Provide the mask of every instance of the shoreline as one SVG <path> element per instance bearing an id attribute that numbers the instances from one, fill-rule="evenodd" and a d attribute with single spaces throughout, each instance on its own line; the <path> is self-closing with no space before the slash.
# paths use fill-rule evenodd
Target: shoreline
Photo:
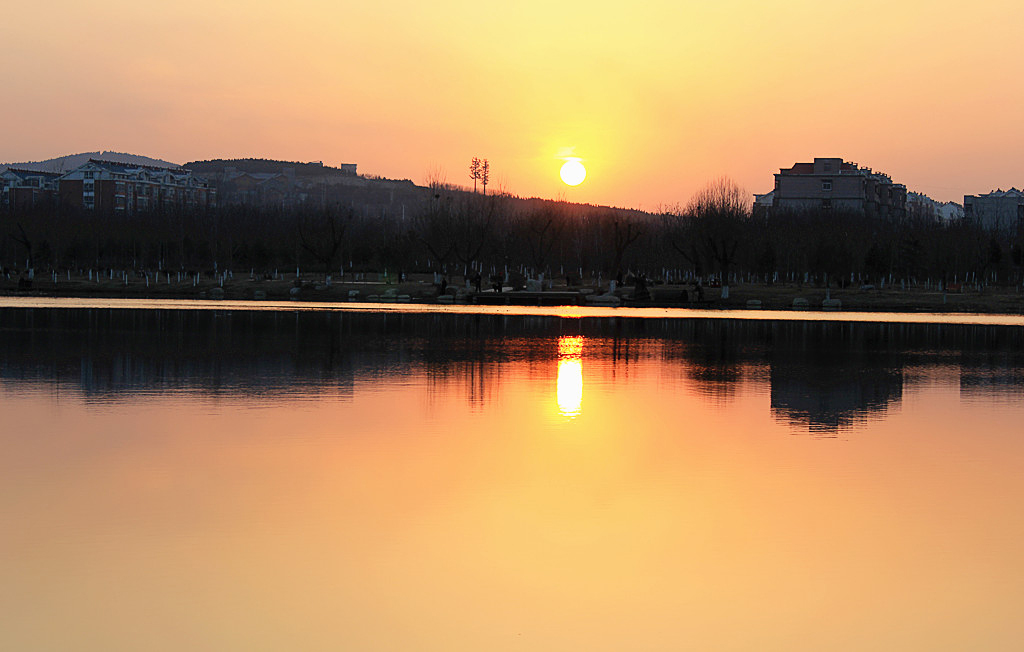
<path id="1" fill-rule="evenodd" d="M 768 285 L 743 283 L 731 286 L 729 299 L 719 299 L 720 288 L 703 288 L 704 301 L 693 301 L 693 286 L 668 284 L 650 286 L 650 301 L 632 301 L 633 287 L 620 288 L 614 293 L 621 303 L 617 306 L 588 302 L 587 297 L 607 292 L 594 286 L 567 287 L 562 283 L 541 291 L 474 292 L 462 286 L 448 286 L 449 293 L 439 300 L 439 288 L 432 284 L 430 275 L 417 275 L 401 283 L 370 280 L 346 280 L 327 285 L 307 276 L 298 287 L 295 280 L 233 279 L 221 283 L 212 279 L 188 280 L 181 282 L 159 283 L 142 279 L 121 280 L 108 278 L 99 281 L 58 276 L 56 281 L 50 276 L 36 276 L 30 288 L 19 288 L 18 279 L 0 279 L 0 297 L 107 299 L 268 301 L 286 301 L 337 304 L 381 303 L 410 304 L 572 307 L 641 308 L 686 308 L 716 311 L 758 310 L 763 311 L 801 310 L 813 313 L 907 313 L 1024 315 L 1024 296 L 1014 287 L 989 287 L 944 293 L 925 288 L 885 289 L 836 288 L 829 291 L 830 298 L 839 306 L 823 307 L 827 293 L 824 288 L 783 284 Z M 806 302 L 806 306 L 794 305 L 794 300 Z"/>

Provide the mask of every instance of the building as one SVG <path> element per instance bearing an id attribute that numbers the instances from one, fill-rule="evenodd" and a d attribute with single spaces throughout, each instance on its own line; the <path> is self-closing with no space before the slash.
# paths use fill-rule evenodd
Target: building
<path id="1" fill-rule="evenodd" d="M 346 209 L 365 216 L 405 215 L 406 209 L 412 210 L 434 194 L 429 189 L 417 186 L 411 180 L 392 180 L 378 177 L 357 175 L 356 164 L 343 164 L 339 167 L 326 166 L 321 162 L 295 162 L 261 159 L 220 159 L 186 163 L 183 168 L 202 175 L 217 192 L 218 206 L 240 205 L 290 210 L 333 207 Z"/>
<path id="2" fill-rule="evenodd" d="M 986 229 L 1004 232 L 1008 232 L 1017 228 L 1019 223 L 1024 222 L 1024 192 L 1015 188 L 1006 191 L 996 190 L 984 195 L 964 195 L 964 217 Z"/>
<path id="3" fill-rule="evenodd" d="M 752 207 L 752 216 L 756 218 L 763 218 L 769 215 L 771 212 L 774 200 L 774 191 L 763 194 L 754 194 L 754 201 Z"/>
<path id="4" fill-rule="evenodd" d="M 311 190 L 309 184 L 301 183 L 297 180 L 293 168 L 287 168 L 279 172 L 241 172 L 233 167 L 228 167 L 224 172 L 215 176 L 212 181 L 217 185 L 219 199 L 224 204 L 238 204 L 281 207 L 291 207 L 304 204 L 310 198 Z"/>
<path id="5" fill-rule="evenodd" d="M 216 191 L 203 179 L 184 169 L 164 168 L 91 159 L 86 163 L 59 178 L 59 195 L 61 206 L 108 212 L 122 212 L 130 214 L 161 209 L 180 209 L 203 210 L 216 207 Z"/>
<path id="6" fill-rule="evenodd" d="M 799 163 L 776 174 L 772 202 L 772 211 L 820 211 L 853 212 L 886 218 L 899 219 L 906 215 L 906 187 L 892 182 L 889 176 L 837 158 L 815 158 L 813 163 Z"/>
<path id="7" fill-rule="evenodd" d="M 941 203 L 936 209 L 937 216 L 940 222 L 947 224 L 951 222 L 963 219 L 965 215 L 964 208 L 961 204 L 952 201 Z"/>
<path id="8" fill-rule="evenodd" d="M 906 204 L 907 216 L 927 220 L 933 220 L 942 224 L 947 224 L 964 218 L 964 208 L 956 202 L 939 202 L 921 193 L 913 192 L 908 192 Z"/>
<path id="9" fill-rule="evenodd" d="M 373 184 L 370 180 L 357 176 L 357 164 L 343 164 L 339 167 L 325 166 L 321 161 L 304 163 L 259 159 L 233 159 L 225 160 L 198 161 L 185 164 L 184 168 L 203 175 L 217 191 L 219 205 L 243 205 L 282 208 L 289 208 L 347 203 L 343 199 Z"/>
<path id="10" fill-rule="evenodd" d="M 0 173 L 0 209 L 17 212 L 43 206 L 55 206 L 57 202 L 58 190 L 58 179 L 62 175 L 55 173 L 9 168 Z"/>

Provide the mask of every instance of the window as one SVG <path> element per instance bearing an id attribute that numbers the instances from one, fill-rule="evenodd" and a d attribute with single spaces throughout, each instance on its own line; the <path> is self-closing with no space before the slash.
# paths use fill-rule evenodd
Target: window
<path id="1" fill-rule="evenodd" d="M 821 203 L 821 209 L 825 211 L 830 211 L 832 208 L 832 203 L 831 199 L 823 199 Z"/>
<path id="2" fill-rule="evenodd" d="M 823 164 L 823 168 L 825 172 L 831 172 L 831 164 L 830 162 L 826 162 Z"/>
<path id="3" fill-rule="evenodd" d="M 94 173 L 95 172 L 89 171 L 83 173 L 83 178 L 86 179 L 90 179 L 88 180 L 94 179 Z"/>
<path id="4" fill-rule="evenodd" d="M 822 179 L 822 191 L 832 191 L 832 179 Z"/>

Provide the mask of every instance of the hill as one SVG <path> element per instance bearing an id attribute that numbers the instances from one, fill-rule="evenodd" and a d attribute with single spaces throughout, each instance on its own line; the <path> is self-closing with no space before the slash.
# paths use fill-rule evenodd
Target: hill
<path id="1" fill-rule="evenodd" d="M 288 169 L 297 177 L 355 176 L 355 164 L 337 168 L 325 165 L 321 162 L 294 162 L 268 159 L 246 158 L 243 159 L 219 159 L 189 162 L 181 166 L 199 175 L 213 175 L 223 173 L 226 169 L 252 174 L 276 174 Z"/>
<path id="2" fill-rule="evenodd" d="M 116 162 L 167 168 L 179 168 L 178 164 L 139 155 L 107 151 L 95 151 L 68 155 L 42 161 L 24 162 L 14 162 L 0 164 L 0 169 L 9 168 L 60 173 L 72 170 L 84 164 L 90 159 L 99 159 Z"/>

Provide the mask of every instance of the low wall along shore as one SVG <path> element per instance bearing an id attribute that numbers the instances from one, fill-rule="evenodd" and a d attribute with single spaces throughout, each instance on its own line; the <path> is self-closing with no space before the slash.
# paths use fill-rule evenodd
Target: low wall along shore
<path id="1" fill-rule="evenodd" d="M 512 292 L 507 288 L 500 295 L 489 287 L 477 292 L 457 278 L 447 285 L 443 296 L 430 274 L 409 275 L 402 283 L 393 278 L 382 280 L 376 275 L 325 282 L 323 275 L 302 275 L 297 281 L 293 274 L 276 279 L 250 278 L 248 274 L 194 277 L 162 274 L 158 277 L 116 272 L 82 276 L 66 273 L 37 273 L 30 283 L 24 276 L 0 277 L 0 296 L 45 296 L 261 300 L 358 301 L 393 301 L 545 305 L 587 305 L 587 296 L 607 294 L 610 288 L 587 285 L 567 287 L 564 282 L 544 283 L 542 292 Z M 829 289 L 827 298 L 825 288 L 792 284 L 736 284 L 731 286 L 729 299 L 720 299 L 720 288 L 703 287 L 698 292 L 692 284 L 655 284 L 649 286 L 650 300 L 634 301 L 632 286 L 618 287 L 614 292 L 623 304 L 731 309 L 754 308 L 819 310 L 823 307 L 847 311 L 912 312 L 968 312 L 1010 314 L 1024 314 L 1024 296 L 1018 287 L 958 287 L 952 292 L 941 292 L 935 287 Z"/>

